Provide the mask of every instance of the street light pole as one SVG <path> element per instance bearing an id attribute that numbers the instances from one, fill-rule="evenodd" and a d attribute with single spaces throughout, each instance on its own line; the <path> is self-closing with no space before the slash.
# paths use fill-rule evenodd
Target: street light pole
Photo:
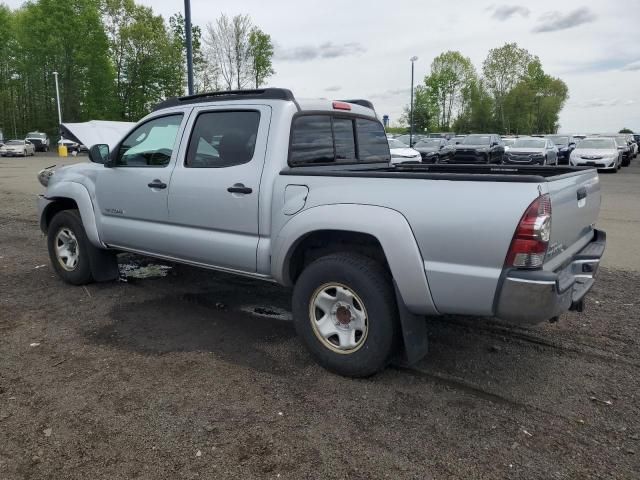
<path id="1" fill-rule="evenodd" d="M 414 125 L 414 62 L 418 60 L 418 56 L 414 56 L 410 58 L 411 64 L 411 92 L 410 115 L 410 147 L 414 146 L 413 145 Z"/>
<path id="2" fill-rule="evenodd" d="M 185 34 L 186 44 L 187 68 L 188 90 L 188 95 L 193 95 L 194 91 L 193 64 L 192 30 L 191 23 L 191 15 L 190 0 L 184 0 L 185 8 Z"/>
<path id="3" fill-rule="evenodd" d="M 58 72 L 54 70 L 53 74 L 55 79 L 56 93 L 57 107 L 59 124 L 62 124 L 61 108 L 60 103 L 59 87 L 58 80 Z"/>

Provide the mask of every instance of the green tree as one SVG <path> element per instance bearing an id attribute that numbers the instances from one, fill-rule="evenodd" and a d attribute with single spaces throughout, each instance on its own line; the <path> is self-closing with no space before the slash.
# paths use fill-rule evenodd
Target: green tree
<path id="1" fill-rule="evenodd" d="M 471 83 L 476 77 L 475 70 L 469 58 L 463 56 L 460 52 L 454 51 L 448 51 L 441 54 L 434 59 L 431 65 L 431 72 L 429 76 L 425 78 L 425 83 L 433 94 L 437 98 L 440 116 L 439 119 L 439 128 L 448 130 L 452 122 L 454 111 L 463 107 L 464 98 L 463 94 L 464 90 L 469 88 Z"/>
<path id="2" fill-rule="evenodd" d="M 490 50 L 488 55 L 483 64 L 483 75 L 485 79 L 487 87 L 493 95 L 496 107 L 499 126 L 501 131 L 505 131 L 508 120 L 505 115 L 504 105 L 506 96 L 527 73 L 527 69 L 532 60 L 531 54 L 525 49 L 518 47 L 516 43 L 507 43 L 504 46 Z"/>
<path id="3" fill-rule="evenodd" d="M 181 43 L 167 27 L 163 18 L 154 14 L 151 8 L 137 5 L 131 0 L 105 0 L 104 19 L 109 40 L 109 53 L 116 72 L 115 87 L 118 109 L 118 118 L 125 120 L 136 120 L 148 113 L 155 104 L 170 96 L 181 95 L 184 91 L 184 69 Z"/>
<path id="4" fill-rule="evenodd" d="M 632 134 L 635 133 L 631 130 L 625 127 L 618 132 L 621 134 Z"/>
<path id="5" fill-rule="evenodd" d="M 265 83 L 266 79 L 275 73 L 272 64 L 272 59 L 274 52 L 274 48 L 270 36 L 262 31 L 258 27 L 253 27 L 250 33 L 249 40 L 249 55 L 251 59 L 251 69 L 256 89 Z"/>
<path id="6" fill-rule="evenodd" d="M 219 74 L 218 70 L 207 63 L 202 46 L 202 32 L 200 26 L 192 24 L 192 47 L 194 78 L 194 93 L 216 91 L 220 89 L 219 82 Z M 169 18 L 169 23 L 173 38 L 180 46 L 183 51 L 183 62 L 185 69 L 183 82 L 186 87 L 187 82 L 186 75 L 186 47 L 185 22 L 182 13 L 178 12 Z"/>
<path id="7" fill-rule="evenodd" d="M 21 136 L 31 130 L 39 129 L 52 135 L 56 135 L 58 123 L 53 72 L 59 73 L 62 112 L 64 121 L 82 121 L 91 118 L 107 118 L 110 114 L 110 101 L 113 72 L 107 56 L 107 43 L 100 17 L 99 0 L 72 0 L 61 2 L 50 0 L 37 0 L 11 12 L 3 7 L 0 14 L 0 23 L 12 19 L 10 28 L 0 28 L 1 45 L 12 50 L 3 56 L 4 72 L 0 73 L 0 83 L 7 83 L 1 90 L 0 98 L 10 98 L 7 111 L 3 106 L 1 117 L 10 116 L 11 129 Z M 6 118 L 1 123 L 6 124 Z"/>
<path id="8" fill-rule="evenodd" d="M 475 79 L 463 93 L 464 99 L 464 105 L 460 114 L 453 123 L 453 130 L 457 132 L 466 133 L 475 133 L 490 132 L 495 130 L 495 124 L 493 115 L 494 109 L 494 101 L 487 89 L 484 80 L 480 79 Z"/>
<path id="9" fill-rule="evenodd" d="M 414 131 L 418 133 L 435 130 L 438 126 L 438 119 L 439 115 L 438 104 L 438 99 L 435 93 L 427 85 L 419 85 L 415 88 L 414 95 L 414 116 L 413 120 L 414 127 Z M 399 122 L 410 126 L 410 106 L 406 105 Z"/>

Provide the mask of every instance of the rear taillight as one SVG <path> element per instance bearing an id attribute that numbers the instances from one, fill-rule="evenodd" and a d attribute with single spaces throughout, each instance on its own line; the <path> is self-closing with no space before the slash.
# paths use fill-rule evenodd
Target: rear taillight
<path id="1" fill-rule="evenodd" d="M 551 232 L 551 203 L 549 195 L 546 194 L 539 197 L 528 207 L 520 221 L 513 237 L 505 262 L 505 266 L 510 267 L 529 269 L 533 269 L 542 267 L 547 250 Z"/>

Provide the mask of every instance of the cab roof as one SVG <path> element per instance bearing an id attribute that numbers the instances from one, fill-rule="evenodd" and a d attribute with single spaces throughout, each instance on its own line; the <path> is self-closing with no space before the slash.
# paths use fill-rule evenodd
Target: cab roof
<path id="1" fill-rule="evenodd" d="M 219 101 L 246 100 L 258 99 L 263 100 L 275 100 L 290 101 L 294 103 L 299 111 L 315 111 L 319 110 L 332 111 L 336 110 L 347 111 L 357 114 L 376 116 L 373 105 L 370 101 L 362 99 L 337 100 L 319 99 L 310 100 L 306 99 L 298 101 L 289 89 L 277 88 L 267 88 L 263 89 L 237 90 L 201 93 L 194 95 L 179 97 L 172 97 L 156 105 L 153 111 L 179 106 L 201 103 L 207 103 Z"/>

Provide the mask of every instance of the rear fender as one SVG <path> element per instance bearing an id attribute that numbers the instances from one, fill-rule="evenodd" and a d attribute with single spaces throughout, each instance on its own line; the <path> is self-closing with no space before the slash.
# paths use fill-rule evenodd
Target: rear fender
<path id="1" fill-rule="evenodd" d="M 405 217 L 397 211 L 383 207 L 368 205 L 346 204 L 334 204 L 310 208 L 296 215 L 282 228 L 275 239 L 271 267 L 273 276 L 278 282 L 289 286 L 293 283 L 289 273 L 289 263 L 296 246 L 311 232 L 325 230 L 338 230 L 362 233 L 375 237 L 381 245 L 393 277 L 402 300 L 411 313 L 419 315 L 438 315 L 432 299 L 424 269 L 424 263 L 414 235 Z"/>

